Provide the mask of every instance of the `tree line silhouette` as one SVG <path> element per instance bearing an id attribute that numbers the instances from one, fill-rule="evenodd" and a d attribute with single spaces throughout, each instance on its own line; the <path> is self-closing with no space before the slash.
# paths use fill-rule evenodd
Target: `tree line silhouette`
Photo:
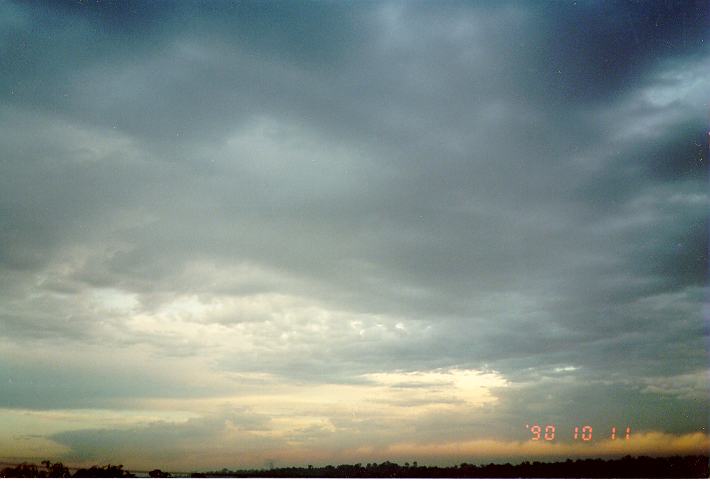
<path id="1" fill-rule="evenodd" d="M 79 468 L 72 474 L 69 468 L 61 463 L 54 463 L 47 460 L 41 462 L 44 468 L 39 467 L 34 464 L 24 463 L 11 467 L 7 467 L 0 470 L 0 478 L 127 478 L 134 477 L 135 475 L 123 469 L 123 465 L 117 465 L 93 466 L 89 468 Z"/>
<path id="2" fill-rule="evenodd" d="M 637 457 L 625 456 L 619 459 L 606 460 L 600 459 L 581 459 L 550 463 L 536 462 L 525 462 L 514 465 L 508 463 L 504 464 L 475 465 L 466 463 L 449 467 L 429 466 L 420 466 L 415 462 L 402 465 L 387 461 L 380 464 L 375 463 L 318 467 L 289 467 L 264 470 L 227 470 L 190 474 L 195 478 L 248 478 L 256 477 L 271 478 L 706 478 L 710 477 L 709 456 Z M 43 468 L 26 463 L 0 469 L 0 478 L 128 478 L 137 476 L 118 465 L 93 466 L 89 468 L 79 468 L 71 475 L 69 468 L 60 463 L 53 463 L 46 460 L 42 462 Z M 156 469 L 147 473 L 152 478 L 171 477 L 170 473 Z"/>

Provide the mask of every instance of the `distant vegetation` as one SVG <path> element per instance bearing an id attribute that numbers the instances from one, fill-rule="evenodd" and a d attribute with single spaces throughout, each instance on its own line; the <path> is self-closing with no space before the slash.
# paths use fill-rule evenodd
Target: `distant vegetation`
<path id="1" fill-rule="evenodd" d="M 317 467 L 292 467 L 267 470 L 226 470 L 202 473 L 192 473 L 190 477 L 211 478 L 232 477 L 236 478 L 259 477 L 284 478 L 706 478 L 710 477 L 709 456 L 679 456 L 659 458 L 626 456 L 620 459 L 611 460 L 593 459 L 569 460 L 554 463 L 526 462 L 517 465 L 505 464 L 491 464 L 478 466 L 466 463 L 450 467 L 420 466 L 415 462 L 403 466 L 387 461 L 380 464 L 375 463 Z M 77 477 L 128 478 L 136 475 L 123 469 L 122 465 L 95 466 L 77 469 L 72 475 L 63 464 L 44 461 L 41 467 L 31 464 L 21 464 L 14 467 L 6 467 L 0 471 L 0 478 L 40 478 L 44 477 L 59 478 Z M 170 477 L 169 473 L 157 469 L 147 473 L 151 478 Z"/>
<path id="2" fill-rule="evenodd" d="M 0 478 L 103 478 L 130 478 L 135 476 L 135 475 L 123 469 L 123 465 L 116 465 L 94 466 L 87 468 L 78 468 L 72 475 L 69 468 L 60 463 L 52 463 L 49 461 L 42 461 L 43 468 L 36 465 L 24 463 L 16 466 L 3 468 L 0 472 Z"/>

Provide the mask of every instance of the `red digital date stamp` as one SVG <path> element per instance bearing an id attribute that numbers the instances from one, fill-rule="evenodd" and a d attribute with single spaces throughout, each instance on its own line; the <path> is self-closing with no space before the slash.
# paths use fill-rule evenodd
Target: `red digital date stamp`
<path id="1" fill-rule="evenodd" d="M 557 434 L 557 427 L 553 424 L 547 424 L 544 427 L 538 424 L 530 425 L 526 424 L 525 427 L 531 432 L 531 441 L 555 441 Z M 573 439 L 587 442 L 593 440 L 594 432 L 592 425 L 586 425 L 582 426 L 575 426 L 572 435 Z M 609 436 L 611 440 L 617 440 L 617 427 L 612 426 Z M 623 434 L 625 440 L 629 440 L 631 436 L 631 427 L 627 425 Z"/>

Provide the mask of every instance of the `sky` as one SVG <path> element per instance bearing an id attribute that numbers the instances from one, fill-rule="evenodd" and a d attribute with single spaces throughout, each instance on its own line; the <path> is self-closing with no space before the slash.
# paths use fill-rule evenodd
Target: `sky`
<path id="1" fill-rule="evenodd" d="M 710 64 L 706 33 L 710 23 L 705 2 L 325 1 L 286 2 L 14 1 L 0 2 L 0 462 L 56 460 L 69 464 L 121 463 L 129 469 L 193 470 L 392 461 L 446 464 L 635 454 L 710 453 L 707 152 Z M 535 425 L 556 427 L 554 440 L 533 440 Z M 572 437 L 582 426 L 592 426 L 593 440 Z"/>

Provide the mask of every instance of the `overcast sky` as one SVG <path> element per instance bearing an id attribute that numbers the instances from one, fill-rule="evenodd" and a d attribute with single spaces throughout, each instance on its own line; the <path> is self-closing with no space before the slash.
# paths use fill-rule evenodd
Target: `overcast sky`
<path id="1" fill-rule="evenodd" d="M 707 299 L 708 229 L 707 121 L 710 66 L 706 2 L 498 2 L 418 1 L 228 2 L 87 2 L 0 2 L 0 461 L 58 459 L 68 463 L 110 463 L 175 470 L 379 461 L 451 463 L 561 456 L 707 452 L 709 407 Z M 525 424 L 557 425 L 554 443 L 533 442 Z M 573 441 L 573 427 L 594 426 L 592 442 Z M 607 441 L 611 428 L 633 427 L 631 440 Z"/>

